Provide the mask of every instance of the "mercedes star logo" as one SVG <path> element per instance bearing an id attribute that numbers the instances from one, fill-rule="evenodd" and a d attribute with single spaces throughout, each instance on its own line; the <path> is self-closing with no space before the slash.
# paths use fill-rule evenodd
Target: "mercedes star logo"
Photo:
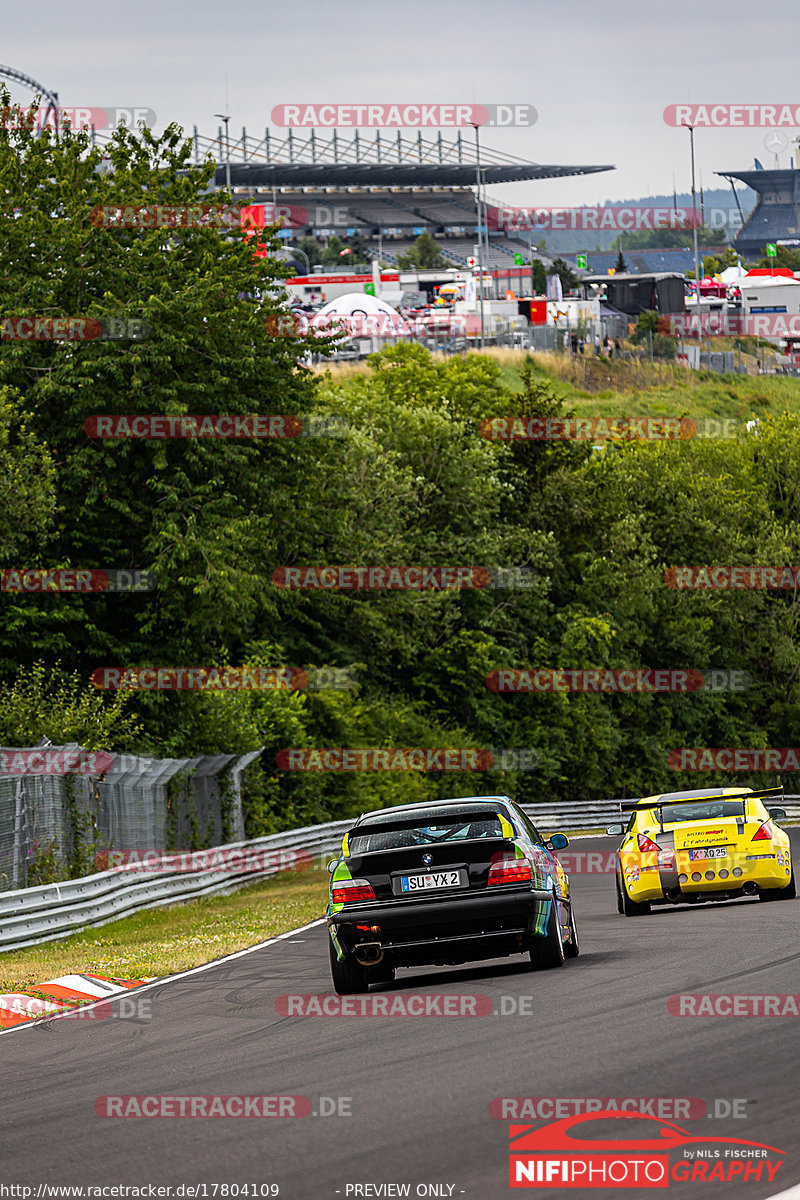
<path id="1" fill-rule="evenodd" d="M 780 130 L 772 130 L 765 136 L 764 143 L 766 149 L 777 153 L 788 145 L 789 139 L 788 135 Z"/>

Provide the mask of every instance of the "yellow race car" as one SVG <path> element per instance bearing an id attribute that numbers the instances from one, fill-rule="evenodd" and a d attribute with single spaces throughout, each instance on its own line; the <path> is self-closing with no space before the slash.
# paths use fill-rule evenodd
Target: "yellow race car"
<path id="1" fill-rule="evenodd" d="M 620 803 L 622 812 L 631 814 L 626 826 L 615 824 L 606 827 L 609 835 L 624 835 L 618 851 L 616 882 L 618 912 L 628 917 L 650 912 L 651 905 L 722 900 L 757 894 L 762 900 L 795 899 L 796 893 L 789 835 L 775 823 L 787 817 L 783 807 L 765 808 L 762 800 L 783 799 L 783 788 L 761 791 L 730 787 L 668 793 Z"/>

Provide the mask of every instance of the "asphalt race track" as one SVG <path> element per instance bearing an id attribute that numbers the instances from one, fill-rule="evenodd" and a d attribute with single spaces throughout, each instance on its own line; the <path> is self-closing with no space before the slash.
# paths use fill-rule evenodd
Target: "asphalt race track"
<path id="1" fill-rule="evenodd" d="M 287 1200 L 403 1195 L 491 1198 L 521 1193 L 509 1188 L 508 1122 L 490 1115 L 490 1101 L 498 1097 L 627 1098 L 649 1097 L 702 1098 L 712 1113 L 737 1099 L 745 1117 L 676 1119 L 693 1134 L 747 1139 L 780 1148 L 782 1165 L 772 1181 L 670 1182 L 671 1194 L 687 1199 L 712 1196 L 761 1200 L 800 1182 L 800 1018 L 671 1015 L 667 999 L 678 993 L 786 994 L 800 991 L 798 932 L 800 901 L 766 904 L 757 900 L 661 910 L 628 920 L 616 914 L 613 875 L 572 873 L 582 955 L 559 970 L 533 974 L 522 959 L 503 959 L 478 968 L 403 970 L 383 994 L 467 994 L 493 997 L 495 1016 L 282 1016 L 275 1006 L 281 994 L 331 993 L 323 925 L 198 973 L 150 987 L 151 1020 L 54 1020 L 0 1037 L 2 1182 L 39 1184 L 172 1185 L 223 1184 L 277 1184 Z M 103 1118 L 95 1114 L 95 1100 L 106 1095 L 233 1095 L 309 1096 L 315 1114 L 338 1106 L 353 1113 L 288 1119 Z M 538 1185 L 538 1196 L 653 1196 L 652 1188 L 563 1189 Z M 613 838 L 573 841 L 570 851 L 611 850 Z M 625 1122 L 607 1120 L 595 1136 L 614 1136 Z M 645 1120 L 629 1122 L 638 1137 L 654 1137 Z M 379 1186 L 410 1184 L 409 1192 Z"/>

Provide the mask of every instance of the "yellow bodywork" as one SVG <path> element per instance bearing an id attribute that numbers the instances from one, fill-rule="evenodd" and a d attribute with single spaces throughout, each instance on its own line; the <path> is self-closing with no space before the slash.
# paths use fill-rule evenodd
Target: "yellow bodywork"
<path id="1" fill-rule="evenodd" d="M 667 890 L 677 887 L 683 895 L 737 891 L 747 884 L 773 890 L 788 887 L 792 876 L 790 837 L 769 815 L 761 800 L 748 797 L 747 792 L 723 789 L 718 797 L 703 797 L 703 803 L 744 800 L 744 820 L 725 816 L 673 822 L 669 820 L 670 807 L 666 805 L 660 810 L 663 822 L 659 820 L 659 796 L 647 797 L 641 803 L 652 801 L 654 807 L 640 809 L 632 814 L 619 850 L 620 881 L 629 899 L 637 903 L 663 899 Z M 661 849 L 641 849 L 640 838 L 648 838 Z M 752 839 L 763 826 L 772 836 Z"/>

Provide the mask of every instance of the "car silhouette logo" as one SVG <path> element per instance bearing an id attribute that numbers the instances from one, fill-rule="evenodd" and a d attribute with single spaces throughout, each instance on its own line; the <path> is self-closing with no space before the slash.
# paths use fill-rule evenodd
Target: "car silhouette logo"
<path id="1" fill-rule="evenodd" d="M 432 854 L 426 853 L 422 856 L 422 860 L 424 864 L 429 865 L 432 863 Z"/>
<path id="2" fill-rule="evenodd" d="M 512 1152 L 580 1152 L 606 1150 L 616 1152 L 622 1150 L 654 1151 L 676 1149 L 692 1144 L 720 1143 L 755 1147 L 781 1154 L 785 1152 L 767 1144 L 728 1137 L 712 1137 L 693 1134 L 678 1125 L 648 1115 L 616 1110 L 606 1110 L 589 1114 L 579 1114 L 539 1127 L 511 1124 L 509 1130 Z M 606 1140 L 571 1134 L 572 1127 L 583 1125 L 590 1133 L 593 1123 L 607 1119 L 649 1121 L 655 1135 L 650 1138 L 627 1138 Z"/>

